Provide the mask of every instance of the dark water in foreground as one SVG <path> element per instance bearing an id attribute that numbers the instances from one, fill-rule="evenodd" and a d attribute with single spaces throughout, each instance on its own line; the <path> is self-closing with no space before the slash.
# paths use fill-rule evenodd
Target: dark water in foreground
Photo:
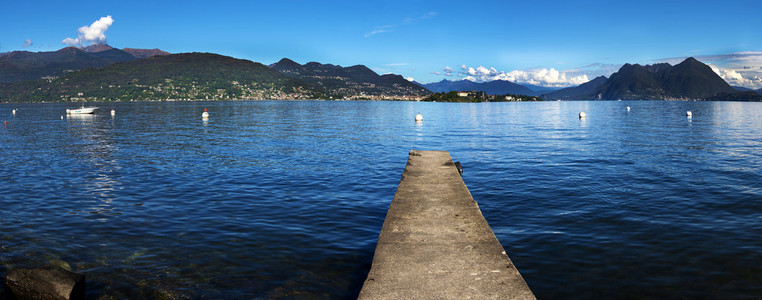
<path id="1" fill-rule="evenodd" d="M 0 104 L 0 121 L 9 121 L 0 130 L 0 273 L 11 267 L 47 263 L 65 264 L 88 275 L 88 297 L 152 298 L 167 297 L 214 298 L 355 298 L 369 269 L 378 234 L 410 150 L 448 150 L 464 167 L 464 180 L 517 268 L 539 298 L 761 298 L 762 290 L 762 103 L 710 102 L 572 102 L 462 104 L 394 102 L 237 102 L 105 103 L 95 116 L 61 118 L 66 104 Z M 411 120 L 420 111 L 426 120 L 418 126 Z M 205 107 L 212 113 L 206 123 L 199 116 Z M 588 112 L 586 121 L 576 118 L 580 110 Z M 116 117 L 107 114 L 114 107 Z"/>

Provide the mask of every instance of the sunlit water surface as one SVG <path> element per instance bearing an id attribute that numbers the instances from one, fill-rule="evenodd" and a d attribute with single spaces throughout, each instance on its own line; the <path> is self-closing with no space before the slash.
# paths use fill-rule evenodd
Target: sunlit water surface
<path id="1" fill-rule="evenodd" d="M 760 298 L 762 289 L 762 103 L 627 101 L 452 104 L 444 103 L 380 102 L 263 101 L 259 102 L 165 102 L 101 103 L 96 115 L 76 117 L 63 115 L 74 104 L 0 104 L 0 156 L 0 273 L 12 267 L 57 263 L 87 274 L 88 297 L 149 298 L 172 297 L 215 298 L 355 298 L 370 267 L 377 237 L 405 165 L 409 149 L 446 150 L 464 166 L 464 180 L 512 260 L 538 298 Z M 204 107 L 212 114 L 207 122 L 200 118 Z M 417 112 L 426 118 L 420 125 L 412 121 Z M 587 112 L 587 119 L 577 119 L 579 110 Z"/>

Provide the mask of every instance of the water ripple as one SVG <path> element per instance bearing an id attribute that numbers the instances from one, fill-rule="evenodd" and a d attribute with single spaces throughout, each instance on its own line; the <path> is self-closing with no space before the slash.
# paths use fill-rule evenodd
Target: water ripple
<path id="1" fill-rule="evenodd" d="M 759 103 L 711 102 L 571 102 L 466 104 L 395 102 L 255 101 L 251 102 L 198 102 L 104 103 L 102 114 L 81 118 L 59 118 L 66 104 L 0 104 L 0 112 L 19 107 L 17 115 L 0 132 L 0 186 L 3 211 L 0 221 L 0 269 L 21 265 L 66 262 L 76 271 L 88 273 L 88 296 L 126 298 L 320 298 L 355 298 L 368 271 L 379 231 L 410 150 L 446 150 L 465 167 L 463 178 L 506 251 L 539 298 L 755 298 L 762 294 L 762 242 L 762 187 L 759 182 L 762 159 L 762 108 Z M 410 121 L 419 111 L 426 117 L 422 125 Z M 212 117 L 203 122 L 198 115 L 207 107 Z M 582 109 L 589 115 L 583 122 L 575 116 Z M 696 114 L 688 121 L 683 114 L 687 109 Z M 104 113 L 112 108 L 119 112 L 115 118 Z"/>

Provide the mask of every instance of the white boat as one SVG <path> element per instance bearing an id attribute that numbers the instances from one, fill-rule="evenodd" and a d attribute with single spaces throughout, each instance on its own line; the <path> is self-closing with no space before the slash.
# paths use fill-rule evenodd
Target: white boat
<path id="1" fill-rule="evenodd" d="M 86 107 L 82 106 L 81 108 L 75 109 L 66 109 L 66 113 L 69 114 L 93 114 L 95 109 L 99 108 L 97 107 Z"/>

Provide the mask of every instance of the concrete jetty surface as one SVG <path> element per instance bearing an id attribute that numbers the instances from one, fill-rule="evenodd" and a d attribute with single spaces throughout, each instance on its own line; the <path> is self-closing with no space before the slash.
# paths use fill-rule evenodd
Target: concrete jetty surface
<path id="1" fill-rule="evenodd" d="M 360 293 L 358 299 L 535 299 L 534 295 L 510 260 L 489 226 L 458 172 L 448 152 L 444 151 L 411 151 L 408 162 L 397 190 L 389 209 L 380 234 L 371 269 Z"/>

